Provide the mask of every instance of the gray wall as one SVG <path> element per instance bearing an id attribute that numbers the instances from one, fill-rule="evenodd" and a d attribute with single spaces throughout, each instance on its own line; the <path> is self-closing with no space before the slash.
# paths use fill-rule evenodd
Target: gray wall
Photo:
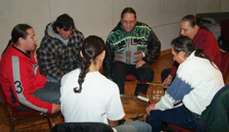
<path id="1" fill-rule="evenodd" d="M 95 34 L 100 36 L 106 39 L 107 35 L 114 26 L 116 25 L 120 18 L 120 14 L 122 9 L 127 6 L 132 6 L 137 11 L 138 19 L 139 20 L 144 22 L 151 26 L 158 36 L 162 43 L 162 49 L 166 49 L 170 47 L 170 42 L 178 33 L 178 22 L 184 15 L 192 13 L 217 12 L 222 12 L 229 11 L 229 0 L 0 0 L 0 53 L 2 52 L 10 38 L 10 33 L 14 25 L 21 23 L 27 23 L 33 26 L 37 35 L 38 45 L 42 37 L 44 29 L 47 23 L 54 21 L 56 17 L 62 13 L 68 13 L 74 18 L 77 28 L 87 36 L 91 34 Z"/>

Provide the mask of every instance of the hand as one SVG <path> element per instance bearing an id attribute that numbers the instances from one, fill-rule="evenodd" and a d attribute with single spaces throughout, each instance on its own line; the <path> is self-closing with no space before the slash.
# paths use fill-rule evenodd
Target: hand
<path id="1" fill-rule="evenodd" d="M 109 124 L 111 127 L 115 127 L 119 125 L 119 121 L 114 121 L 108 120 Z"/>
<path id="2" fill-rule="evenodd" d="M 139 60 L 141 61 L 136 62 L 136 66 L 134 67 L 138 68 L 142 67 L 146 62 L 143 60 Z"/>
<path id="3" fill-rule="evenodd" d="M 165 89 L 166 88 L 171 84 L 173 77 L 173 76 L 169 74 L 166 78 L 162 83 L 162 85 Z"/>
<path id="4" fill-rule="evenodd" d="M 154 109 L 155 105 L 156 104 L 152 103 L 146 108 L 147 115 L 150 115 L 150 112 Z"/>
<path id="5" fill-rule="evenodd" d="M 60 105 L 56 104 L 52 104 L 52 109 L 51 113 L 53 114 L 59 112 L 60 110 Z"/>
<path id="6" fill-rule="evenodd" d="M 136 62 L 141 61 L 143 58 L 144 57 L 142 51 L 138 51 L 134 53 Z"/>

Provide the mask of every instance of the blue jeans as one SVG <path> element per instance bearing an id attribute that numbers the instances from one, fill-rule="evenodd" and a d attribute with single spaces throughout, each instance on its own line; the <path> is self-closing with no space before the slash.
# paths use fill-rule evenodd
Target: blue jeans
<path id="1" fill-rule="evenodd" d="M 60 104 L 60 100 L 59 102 L 60 96 L 60 85 L 59 83 L 47 82 L 44 87 L 39 89 L 35 91 L 34 96 L 35 96 L 41 99 L 42 100 L 46 101 L 51 103 Z"/>
<path id="2" fill-rule="evenodd" d="M 152 132 L 151 126 L 147 123 L 146 122 L 135 120 L 137 121 L 127 121 L 123 124 L 116 127 L 114 128 L 118 131 L 116 132 Z"/>
<path id="3" fill-rule="evenodd" d="M 48 75 L 47 76 L 48 82 L 56 83 L 60 83 L 61 82 L 57 79 Z"/>
<path id="4" fill-rule="evenodd" d="M 184 128 L 194 129 L 196 131 L 202 131 L 199 125 L 201 121 L 200 118 L 200 116 L 196 114 L 191 112 L 183 105 L 182 106 L 175 108 L 163 111 L 159 110 L 152 110 L 147 118 L 147 122 L 152 126 L 152 131 L 155 132 L 160 132 L 162 128 L 162 124 L 165 123 L 169 123 L 174 124 L 180 126 Z"/>

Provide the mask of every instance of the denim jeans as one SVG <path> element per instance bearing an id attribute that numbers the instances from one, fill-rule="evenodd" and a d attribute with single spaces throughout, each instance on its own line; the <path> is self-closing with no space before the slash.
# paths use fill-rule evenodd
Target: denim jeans
<path id="1" fill-rule="evenodd" d="M 151 126 L 147 123 L 146 122 L 135 120 L 137 121 L 127 121 L 123 124 L 116 127 L 114 128 L 118 131 L 116 132 L 152 132 Z"/>
<path id="2" fill-rule="evenodd" d="M 60 83 L 60 81 L 55 78 L 48 75 L 47 76 L 48 82 L 56 83 Z"/>
<path id="3" fill-rule="evenodd" d="M 151 111 L 149 116 L 147 117 L 147 121 L 152 127 L 153 132 L 160 132 L 162 128 L 162 124 L 164 123 L 168 123 L 175 124 L 182 127 L 196 130 L 197 132 L 199 129 L 199 124 L 200 116 L 196 114 L 191 112 L 183 105 L 176 108 L 171 109 L 163 111 L 159 110 L 153 110 Z"/>
<path id="4" fill-rule="evenodd" d="M 60 96 L 60 84 L 58 83 L 48 82 L 44 87 L 39 89 L 35 91 L 34 96 L 35 96 L 41 99 L 42 100 L 53 103 L 60 104 L 60 100 L 59 102 Z"/>

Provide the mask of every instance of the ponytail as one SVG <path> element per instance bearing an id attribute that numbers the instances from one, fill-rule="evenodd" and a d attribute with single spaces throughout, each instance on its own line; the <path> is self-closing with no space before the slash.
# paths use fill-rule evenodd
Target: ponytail
<path id="1" fill-rule="evenodd" d="M 105 44 L 103 40 L 99 37 L 95 36 L 88 36 L 84 41 L 82 45 L 81 54 L 82 52 L 82 60 L 80 66 L 80 73 L 78 79 L 79 88 L 77 87 L 73 89 L 75 93 L 80 93 L 82 90 L 82 85 L 84 81 L 86 75 L 89 71 L 89 68 L 92 63 L 93 63 L 97 56 L 101 54 L 105 49 Z"/>
<path id="2" fill-rule="evenodd" d="M 80 68 L 81 69 L 78 79 L 79 88 L 74 88 L 74 92 L 76 93 L 80 93 L 82 89 L 82 84 L 84 81 L 84 79 L 89 70 L 90 62 L 90 61 L 84 58 L 83 57 L 82 62 Z"/>
<path id="3" fill-rule="evenodd" d="M 12 40 L 9 40 L 8 44 L 7 45 L 3 51 L 2 54 L 2 56 L 11 45 L 12 47 Z"/>

